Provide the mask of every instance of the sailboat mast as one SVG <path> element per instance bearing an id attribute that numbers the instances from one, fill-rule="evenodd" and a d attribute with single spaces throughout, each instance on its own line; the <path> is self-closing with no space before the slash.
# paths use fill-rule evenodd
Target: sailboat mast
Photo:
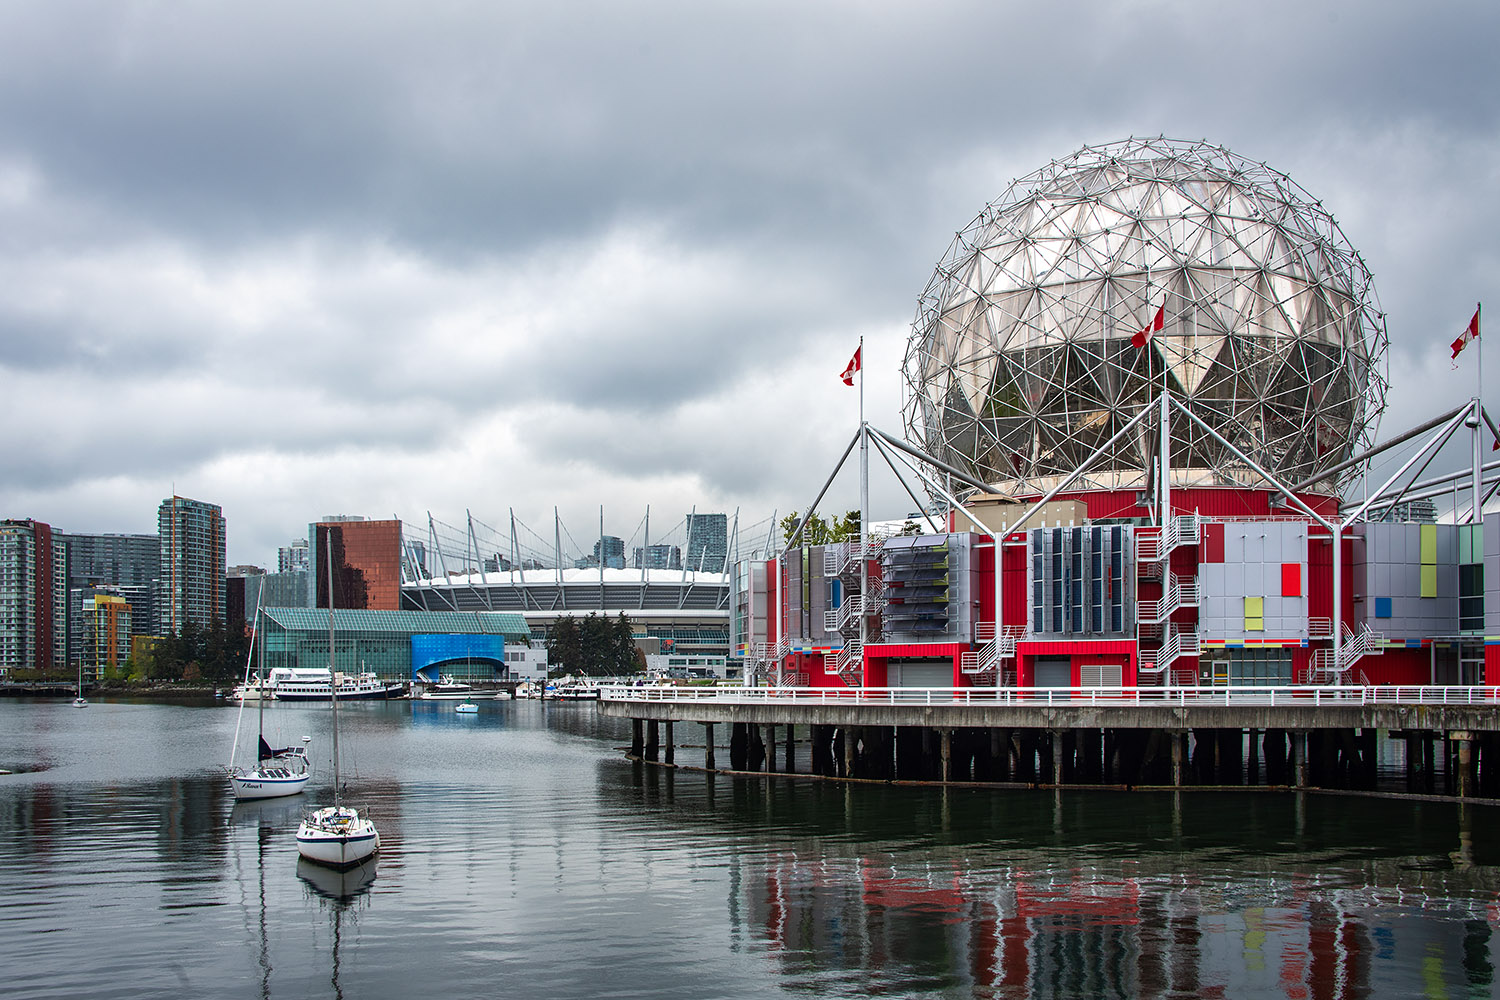
<path id="1" fill-rule="evenodd" d="M 335 808 L 341 804 L 339 765 L 338 720 L 337 712 L 338 688 L 334 642 L 334 589 L 330 530 L 325 531 L 323 551 L 327 560 L 328 600 L 329 617 L 328 621 L 330 686 L 332 713 L 332 765 L 334 790 L 333 794 Z"/>
<path id="2" fill-rule="evenodd" d="M 257 726 L 258 736 L 256 752 L 256 761 L 258 767 L 260 754 L 260 743 L 263 738 L 263 725 L 265 698 L 265 685 L 260 681 L 259 674 L 263 667 L 263 656 L 262 661 L 255 665 L 256 685 L 259 693 Z M 247 663 L 254 663 L 254 656 L 256 640 L 259 634 L 259 620 L 264 589 L 264 574 L 259 580 L 255 610 L 252 621 L 252 628 L 247 656 Z"/>

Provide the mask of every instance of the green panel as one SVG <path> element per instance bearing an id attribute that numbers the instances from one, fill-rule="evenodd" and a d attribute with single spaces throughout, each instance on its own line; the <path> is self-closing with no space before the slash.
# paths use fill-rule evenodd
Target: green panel
<path id="1" fill-rule="evenodd" d="M 1484 554 L 1483 524 L 1459 525 L 1459 556 L 1458 560 L 1460 564 L 1478 564 L 1483 562 Z"/>
<path id="2" fill-rule="evenodd" d="M 1420 525 L 1420 562 L 1425 566 L 1435 566 L 1437 554 L 1437 525 Z M 1424 592 L 1423 596 L 1436 596 L 1428 595 Z"/>
<path id="3" fill-rule="evenodd" d="M 1437 598 L 1437 566 L 1424 564 L 1420 568 L 1421 572 L 1420 583 L 1420 597 L 1427 598 Z"/>

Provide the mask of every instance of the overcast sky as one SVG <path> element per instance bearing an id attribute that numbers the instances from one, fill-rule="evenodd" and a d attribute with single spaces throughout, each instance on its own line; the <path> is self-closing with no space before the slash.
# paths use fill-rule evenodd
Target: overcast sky
<path id="1" fill-rule="evenodd" d="M 900 433 L 900 365 L 917 298 L 953 235 L 1013 179 L 1083 146 L 1148 134 L 1213 141 L 1288 174 L 1325 203 L 1373 271 L 1392 340 L 1388 436 L 1473 393 L 1474 367 L 1450 368 L 1446 346 L 1495 290 L 1500 219 L 1500 96 L 1494 71 L 1500 7 L 1492 3 L 779 3 L 625 2 L 221 3 L 38 0 L 0 5 L 0 515 L 42 519 L 65 531 L 155 531 L 155 506 L 173 491 L 224 506 L 231 563 L 265 563 L 323 513 L 506 523 L 510 514 L 550 536 L 554 504 L 575 537 L 592 534 L 603 502 L 609 533 L 631 536 L 648 503 L 661 530 L 695 506 L 755 521 L 809 503 L 857 426 L 857 395 L 837 378 L 863 335 L 871 422 Z M 912 504 L 889 474 L 871 475 L 876 517 L 901 517 Z M 841 477 L 828 507 L 857 507 L 857 477 Z"/>

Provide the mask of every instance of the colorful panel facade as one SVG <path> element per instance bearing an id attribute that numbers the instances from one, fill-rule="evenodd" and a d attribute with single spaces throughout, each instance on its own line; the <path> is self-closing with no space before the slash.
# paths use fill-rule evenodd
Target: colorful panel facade
<path id="1" fill-rule="evenodd" d="M 1272 521 L 1264 522 L 1231 522 L 1206 526 L 1205 536 L 1223 540 L 1203 547 L 1223 561 L 1204 561 L 1199 568 L 1199 633 L 1205 642 L 1228 643 L 1252 640 L 1300 643 L 1308 639 L 1308 599 L 1302 581 L 1307 579 L 1308 527 L 1302 522 Z"/>
<path id="2" fill-rule="evenodd" d="M 1458 625 L 1457 534 L 1454 525 L 1430 525 L 1410 523 L 1371 523 L 1353 526 L 1357 552 L 1362 551 L 1363 558 L 1355 557 L 1352 585 L 1355 620 L 1383 634 L 1388 641 L 1419 640 L 1437 635 L 1454 635 Z"/>

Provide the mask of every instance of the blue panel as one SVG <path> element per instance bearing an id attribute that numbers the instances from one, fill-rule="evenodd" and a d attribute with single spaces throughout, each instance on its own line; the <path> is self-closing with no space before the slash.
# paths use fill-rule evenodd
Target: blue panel
<path id="1" fill-rule="evenodd" d="M 413 634 L 411 640 L 412 679 L 417 680 L 436 680 L 441 665 L 453 663 L 470 664 L 489 663 L 494 669 L 504 669 L 504 635 L 486 634 Z"/>
<path id="2" fill-rule="evenodd" d="M 1389 619 L 1392 615 L 1392 599 L 1389 597 L 1375 597 L 1375 618 Z"/>

